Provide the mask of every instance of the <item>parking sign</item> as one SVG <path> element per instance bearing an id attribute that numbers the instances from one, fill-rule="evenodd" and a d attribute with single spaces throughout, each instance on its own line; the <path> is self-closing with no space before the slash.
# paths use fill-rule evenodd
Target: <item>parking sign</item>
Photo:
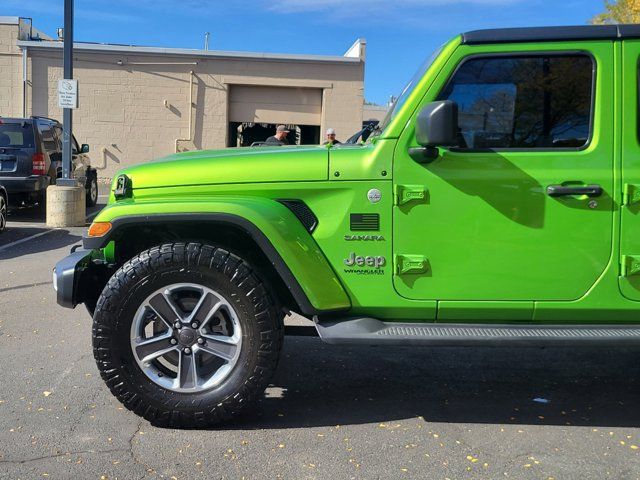
<path id="1" fill-rule="evenodd" d="M 78 106 L 77 90 L 78 88 L 77 80 L 64 79 L 58 81 L 58 104 L 60 108 L 67 108 L 76 109 Z"/>

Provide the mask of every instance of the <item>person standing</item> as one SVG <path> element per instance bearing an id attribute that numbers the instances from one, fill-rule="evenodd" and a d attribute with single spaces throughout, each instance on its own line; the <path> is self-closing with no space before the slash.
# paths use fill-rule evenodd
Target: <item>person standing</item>
<path id="1" fill-rule="evenodd" d="M 340 141 L 336 139 L 336 133 L 334 129 L 333 128 L 329 128 L 326 132 L 326 141 L 322 144 L 325 145 L 331 145 L 333 146 L 337 144 L 341 144 L 341 142 Z"/>
<path id="2" fill-rule="evenodd" d="M 289 132 L 285 126 L 286 125 L 278 125 L 276 129 L 275 135 L 268 137 L 265 142 L 265 145 L 277 145 L 281 146 L 290 144 L 287 140 L 287 135 Z"/>

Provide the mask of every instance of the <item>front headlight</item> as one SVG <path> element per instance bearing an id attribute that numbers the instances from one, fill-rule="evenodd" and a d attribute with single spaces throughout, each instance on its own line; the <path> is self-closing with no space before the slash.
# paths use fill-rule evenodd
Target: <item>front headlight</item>
<path id="1" fill-rule="evenodd" d="M 53 270 L 52 276 L 53 274 L 53 287 L 56 292 L 58 291 L 57 276 L 57 274 L 55 268 Z"/>

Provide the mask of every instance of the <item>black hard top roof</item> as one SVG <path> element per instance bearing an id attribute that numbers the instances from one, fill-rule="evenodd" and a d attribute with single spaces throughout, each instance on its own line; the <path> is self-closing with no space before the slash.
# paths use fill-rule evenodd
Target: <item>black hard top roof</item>
<path id="1" fill-rule="evenodd" d="M 541 42 L 583 40 L 615 40 L 627 38 L 640 38 L 640 25 L 629 24 L 619 25 L 593 25 L 514 28 L 492 29 L 471 31 L 462 34 L 462 44 L 512 43 L 519 42 Z"/>

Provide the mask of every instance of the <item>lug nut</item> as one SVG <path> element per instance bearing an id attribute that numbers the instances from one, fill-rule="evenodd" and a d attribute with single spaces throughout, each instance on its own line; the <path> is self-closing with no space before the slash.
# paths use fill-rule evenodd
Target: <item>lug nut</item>
<path id="1" fill-rule="evenodd" d="M 192 322 L 191 327 L 195 329 L 198 328 L 199 325 L 197 321 L 193 321 L 195 322 Z"/>
<path id="2" fill-rule="evenodd" d="M 203 345 L 205 342 L 205 340 L 201 337 L 197 339 L 197 343 L 200 345 Z"/>
<path id="3" fill-rule="evenodd" d="M 172 345 L 176 345 L 177 344 L 177 340 L 175 338 L 171 338 L 170 341 L 170 342 Z"/>
<path id="4" fill-rule="evenodd" d="M 177 320 L 174 324 L 174 328 L 179 329 L 181 329 L 182 326 L 180 322 L 178 321 Z"/>
<path id="5" fill-rule="evenodd" d="M 186 347 L 183 349 L 183 353 L 186 355 L 190 355 L 191 353 L 191 349 L 188 347 Z"/>

